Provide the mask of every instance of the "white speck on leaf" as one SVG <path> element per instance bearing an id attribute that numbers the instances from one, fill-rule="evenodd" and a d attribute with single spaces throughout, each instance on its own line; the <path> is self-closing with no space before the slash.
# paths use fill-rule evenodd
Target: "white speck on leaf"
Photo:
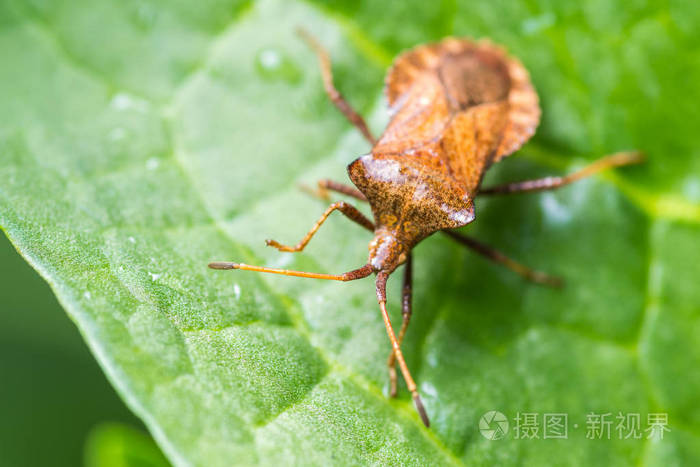
<path id="1" fill-rule="evenodd" d="M 148 102 L 124 92 L 120 92 L 113 97 L 110 103 L 110 106 L 115 109 L 120 111 L 127 110 L 133 110 L 144 113 L 148 111 L 150 106 Z"/>
<path id="2" fill-rule="evenodd" d="M 437 355 L 433 353 L 428 353 L 427 357 L 426 357 L 428 365 L 431 367 L 436 367 L 438 366 L 438 362 Z"/>
<path id="3" fill-rule="evenodd" d="M 556 18 L 554 14 L 550 12 L 548 12 L 541 15 L 525 19 L 521 25 L 522 32 L 526 35 L 531 35 L 537 33 L 550 27 L 554 25 L 556 21 Z"/>
<path id="4" fill-rule="evenodd" d="M 692 201 L 696 202 L 700 201 L 700 178 L 694 176 L 690 176 L 685 179 L 682 189 L 684 195 Z"/>
<path id="5" fill-rule="evenodd" d="M 264 68 L 269 69 L 275 69 L 280 65 L 281 61 L 280 54 L 276 51 L 271 49 L 267 49 L 262 51 L 259 58 L 260 63 Z"/>
<path id="6" fill-rule="evenodd" d="M 160 164 L 160 161 L 156 158 L 149 158 L 146 162 L 146 168 L 149 170 L 154 170 L 158 168 Z"/>
<path id="7" fill-rule="evenodd" d="M 118 127 L 111 130 L 110 129 L 109 136 L 108 134 L 110 140 L 115 141 L 123 140 L 127 135 L 127 131 L 124 128 Z"/>
<path id="8" fill-rule="evenodd" d="M 423 381 L 420 386 L 421 392 L 428 396 L 433 397 L 437 397 L 438 393 L 438 392 L 435 386 L 430 383 L 431 382 Z"/>
<path id="9" fill-rule="evenodd" d="M 547 219 L 554 224 L 563 224 L 569 222 L 572 218 L 572 214 L 568 208 L 558 200 L 554 194 L 550 193 L 546 193 L 541 196 L 541 207 Z"/>
<path id="10" fill-rule="evenodd" d="M 281 255 L 273 261 L 272 264 L 273 267 L 284 268 L 290 265 L 294 258 L 290 255 Z"/>

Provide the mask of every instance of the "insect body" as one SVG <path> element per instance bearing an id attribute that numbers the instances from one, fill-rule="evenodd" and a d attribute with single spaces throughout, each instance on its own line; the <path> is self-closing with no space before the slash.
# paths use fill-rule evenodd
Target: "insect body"
<path id="1" fill-rule="evenodd" d="M 216 262 L 208 265 L 215 269 L 240 269 L 312 278 L 348 281 L 376 274 L 376 294 L 392 347 L 388 362 L 392 397 L 397 394 L 397 377 L 395 367 L 397 360 L 422 421 L 429 427 L 429 420 L 400 348 L 411 317 L 411 294 L 412 282 L 411 251 L 416 244 L 433 233 L 442 231 L 462 244 L 536 282 L 558 286 L 559 280 L 528 268 L 471 238 L 452 231 L 475 220 L 474 200 L 477 195 L 534 191 L 557 188 L 602 169 L 638 162 L 642 156 L 633 152 L 608 156 L 574 174 L 515 183 L 485 189 L 480 187 L 483 176 L 489 166 L 515 151 L 530 138 L 539 122 L 540 112 L 537 95 L 523 66 L 498 47 L 488 42 L 449 38 L 435 44 L 421 46 L 399 55 L 387 76 L 385 90 L 392 117 L 382 136 L 376 141 L 362 118 L 343 98 L 333 84 L 328 54 L 313 38 L 301 32 L 318 54 L 325 88 L 332 101 L 361 132 L 372 145 L 371 152 L 358 158 L 348 166 L 348 174 L 357 189 L 328 180 L 320 180 L 318 194 L 325 197 L 330 189 L 369 203 L 374 217 L 373 222 L 351 205 L 343 201 L 332 204 L 302 240 L 296 246 L 287 246 L 270 239 L 266 243 L 283 251 L 296 252 L 302 250 L 329 215 L 336 210 L 374 233 L 367 264 L 346 274 L 334 275 L 260 267 L 230 262 Z M 405 263 L 402 308 L 403 321 L 398 337 L 394 333 L 386 308 L 386 284 L 388 276 Z"/>

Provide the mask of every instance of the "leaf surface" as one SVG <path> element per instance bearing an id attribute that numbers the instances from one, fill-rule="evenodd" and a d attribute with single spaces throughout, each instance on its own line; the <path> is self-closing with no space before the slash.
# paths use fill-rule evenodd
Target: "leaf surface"
<path id="1" fill-rule="evenodd" d="M 697 12 L 684 3 L 588 2 L 584 6 L 542 2 L 310 2 L 263 0 L 256 2 L 25 2 L 6 0 L 0 3 L 0 224 L 19 251 L 50 284 L 120 394 L 145 422 L 172 463 L 208 465 L 296 463 L 467 464 L 542 464 L 556 458 L 565 464 L 691 464 L 700 461 L 700 293 L 697 288 L 700 209 L 700 151 L 695 141 L 700 72 Z M 533 286 L 436 235 L 415 249 L 414 318 L 404 347 L 434 425 L 424 430 L 404 390 L 398 400 L 387 400 L 385 359 L 389 349 L 370 280 L 343 284 L 207 270 L 208 261 L 221 260 L 338 273 L 360 266 L 366 259 L 367 233 L 342 219 L 331 218 L 302 255 L 266 250 L 262 239 L 296 242 L 325 207 L 297 188 L 326 177 L 345 181 L 345 165 L 369 148 L 326 100 L 314 56 L 293 32 L 299 25 L 314 33 L 330 50 L 339 87 L 379 131 L 387 120 L 381 95 L 382 76 L 392 57 L 404 48 L 448 35 L 487 37 L 505 45 L 528 66 L 543 103 L 543 122 L 533 142 L 488 174 L 489 183 L 567 172 L 603 154 L 633 147 L 648 152 L 649 163 L 591 179 L 554 193 L 478 200 L 477 221 L 464 230 L 531 266 L 563 276 L 568 284 L 562 291 Z M 568 414 L 568 439 L 517 440 L 512 430 L 518 413 L 538 413 L 541 439 L 544 413 Z M 661 440 L 619 439 L 614 420 L 618 413 L 639 413 L 644 431 L 649 413 L 668 413 L 670 431 Z M 491 441 L 478 434 L 479 417 L 492 409 L 507 414 L 512 429 L 503 440 Z M 587 414 L 612 414 L 611 439 L 587 439 Z M 393 320 L 400 321 L 398 274 L 389 283 Z"/>

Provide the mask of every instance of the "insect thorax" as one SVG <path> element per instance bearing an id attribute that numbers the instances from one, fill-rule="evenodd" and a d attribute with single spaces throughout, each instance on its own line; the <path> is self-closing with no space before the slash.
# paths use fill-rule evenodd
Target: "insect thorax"
<path id="1" fill-rule="evenodd" d="M 395 232 L 396 236 L 410 248 L 424 238 L 438 230 L 461 227 L 474 219 L 473 203 L 467 194 L 448 177 L 438 171 L 431 171 L 408 158 L 400 155 L 377 155 L 369 154 L 356 159 L 348 168 L 350 179 L 367 198 L 371 206 L 377 228 Z"/>

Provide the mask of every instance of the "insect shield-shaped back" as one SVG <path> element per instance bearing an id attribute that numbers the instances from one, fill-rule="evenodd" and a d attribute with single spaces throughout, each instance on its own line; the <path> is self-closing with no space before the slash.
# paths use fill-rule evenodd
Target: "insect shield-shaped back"
<path id="1" fill-rule="evenodd" d="M 357 159 L 348 166 L 349 176 L 354 183 L 365 195 L 370 203 L 378 230 L 383 229 L 393 233 L 407 247 L 411 247 L 430 234 L 441 229 L 462 227 L 474 220 L 474 210 L 472 201 L 464 190 L 452 181 L 438 172 L 425 170 L 425 166 L 417 161 L 401 155 L 368 154 Z"/>

